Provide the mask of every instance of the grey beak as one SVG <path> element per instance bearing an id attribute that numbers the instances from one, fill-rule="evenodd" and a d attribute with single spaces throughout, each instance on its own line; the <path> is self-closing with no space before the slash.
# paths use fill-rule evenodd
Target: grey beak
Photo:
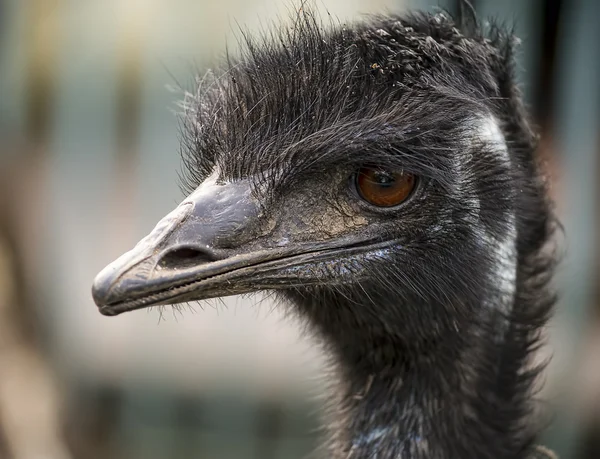
<path id="1" fill-rule="evenodd" d="M 155 304 L 170 304 L 185 300 L 191 284 L 231 269 L 231 264 L 243 263 L 243 259 L 231 256 L 231 247 L 238 247 L 250 233 L 258 215 L 258 206 L 252 201 L 250 184 L 246 181 L 223 184 L 218 184 L 216 180 L 209 178 L 174 210 L 161 220 L 150 234 L 141 240 L 136 246 L 103 269 L 95 278 L 92 289 L 93 298 L 103 314 L 110 315 Z"/>

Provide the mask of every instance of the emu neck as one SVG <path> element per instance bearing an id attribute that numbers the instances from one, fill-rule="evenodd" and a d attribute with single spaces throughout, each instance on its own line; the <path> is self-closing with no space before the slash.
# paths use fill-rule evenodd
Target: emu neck
<path id="1" fill-rule="evenodd" d="M 502 394 L 501 382 L 517 380 L 518 365 L 508 371 L 503 365 L 504 355 L 509 344 L 511 331 L 504 326 L 499 316 L 490 308 L 481 322 L 474 320 L 469 327 L 445 331 L 436 337 L 407 342 L 403 337 L 394 335 L 382 324 L 362 323 L 358 317 L 353 326 L 333 324 L 331 313 L 321 317 L 316 307 L 307 309 L 329 347 L 338 365 L 340 379 L 334 393 L 338 407 L 332 413 L 334 417 L 330 457 L 337 459 L 354 459 L 375 458 L 379 459 L 448 458 L 526 458 L 527 434 L 515 439 L 515 426 L 524 431 L 522 424 L 525 398 L 516 396 L 509 388 Z"/>
<path id="2" fill-rule="evenodd" d="M 467 400 L 461 400 L 461 378 L 457 370 L 461 365 L 451 365 L 450 362 L 460 363 L 460 351 L 444 346 L 446 356 L 437 355 L 434 349 L 430 355 L 403 355 L 384 344 L 378 351 L 388 356 L 390 363 L 386 364 L 382 361 L 374 364 L 361 359 L 344 360 L 340 361 L 340 373 L 343 390 L 339 405 L 340 430 L 334 434 L 335 458 L 425 458 L 442 457 L 443 452 L 455 447 L 446 443 L 453 443 L 456 436 L 449 428 L 447 436 L 441 435 L 439 426 L 467 425 L 467 413 L 458 412 Z"/>

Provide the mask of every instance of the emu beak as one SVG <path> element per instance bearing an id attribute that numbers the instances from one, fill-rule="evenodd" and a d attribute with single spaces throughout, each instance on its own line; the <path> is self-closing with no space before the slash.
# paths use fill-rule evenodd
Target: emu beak
<path id="1" fill-rule="evenodd" d="M 254 250 L 251 255 L 235 254 L 230 250 L 221 248 L 239 246 L 241 239 L 256 238 L 252 230 L 260 210 L 251 197 L 251 188 L 247 181 L 224 184 L 217 184 L 216 180 L 209 178 L 174 210 L 161 220 L 150 234 L 144 238 L 131 250 L 104 268 L 95 278 L 92 289 L 92 295 L 102 314 L 112 315 L 153 305 L 168 304 L 240 293 L 249 289 L 229 285 L 233 276 L 221 279 L 223 274 L 239 270 L 260 260 L 262 255 Z"/>
<path id="2" fill-rule="evenodd" d="M 344 256 L 354 257 L 388 245 L 393 241 L 378 241 L 378 235 L 346 234 L 333 238 L 325 232 L 321 238 L 312 234 L 308 239 L 299 228 L 303 217 L 292 216 L 273 225 L 261 211 L 261 207 L 253 196 L 249 179 L 219 184 L 214 177 L 206 180 L 174 210 L 161 220 L 150 234 L 141 240 L 135 247 L 102 270 L 93 281 L 92 295 L 102 314 L 110 316 L 155 305 L 165 305 L 259 291 L 345 281 L 340 272 L 331 279 L 324 279 L 330 270 L 322 268 L 334 259 Z"/>

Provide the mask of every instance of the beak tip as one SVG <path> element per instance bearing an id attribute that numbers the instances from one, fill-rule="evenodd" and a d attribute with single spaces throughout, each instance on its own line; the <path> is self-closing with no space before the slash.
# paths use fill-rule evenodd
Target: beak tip
<path id="1" fill-rule="evenodd" d="M 105 316 L 114 316 L 118 315 L 123 311 L 119 311 L 117 306 L 118 298 L 114 291 L 114 279 L 110 276 L 104 276 L 102 271 L 95 277 L 92 287 L 91 292 L 93 300 L 97 306 L 100 313 Z"/>
<path id="2" fill-rule="evenodd" d="M 99 274 L 94 280 L 91 291 L 93 300 L 98 307 L 102 310 L 109 302 L 109 297 L 111 284 L 106 278 L 102 278 Z"/>
<path id="3" fill-rule="evenodd" d="M 114 289 L 115 284 L 118 277 L 118 270 L 114 268 L 114 267 L 112 262 L 97 274 L 93 282 L 91 291 L 94 302 L 101 310 L 106 308 L 109 304 L 116 302 L 117 298 L 115 298 Z"/>
<path id="4" fill-rule="evenodd" d="M 110 317 L 118 315 L 119 313 L 112 308 L 106 305 L 104 305 L 98 307 L 99 312 L 104 316 Z"/>

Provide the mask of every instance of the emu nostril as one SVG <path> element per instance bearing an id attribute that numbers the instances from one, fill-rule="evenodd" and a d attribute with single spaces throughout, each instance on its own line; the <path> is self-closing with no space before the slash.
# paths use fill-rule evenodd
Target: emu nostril
<path id="1" fill-rule="evenodd" d="M 185 247 L 172 250 L 163 255 L 158 264 L 161 268 L 171 269 L 182 268 L 187 268 L 218 260 L 219 258 L 209 249 L 194 248 L 188 247 Z"/>

